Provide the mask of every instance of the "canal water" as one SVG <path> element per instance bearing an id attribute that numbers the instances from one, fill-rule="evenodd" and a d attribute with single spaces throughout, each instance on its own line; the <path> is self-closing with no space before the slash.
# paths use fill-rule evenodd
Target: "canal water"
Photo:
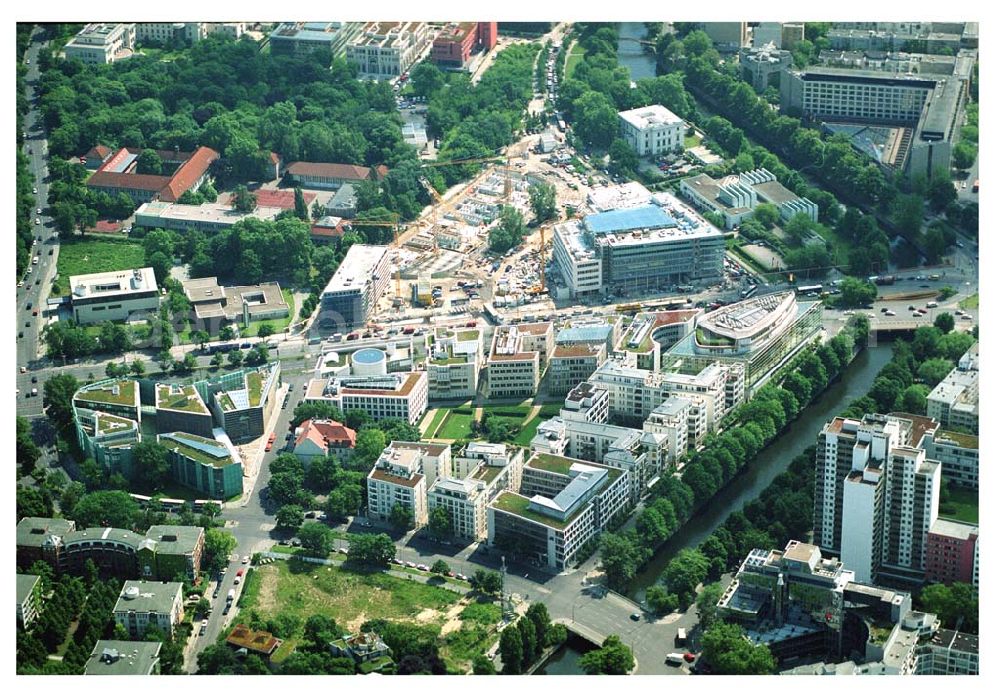
<path id="1" fill-rule="evenodd" d="M 882 345 L 862 351 L 848 367 L 837 382 L 830 386 L 824 394 L 805 409 L 793 425 L 762 451 L 746 468 L 712 499 L 711 503 L 686 522 L 657 553 L 648 565 L 630 584 L 628 594 L 637 601 L 642 601 L 645 587 L 654 583 L 670 561 L 680 550 L 697 546 L 725 521 L 731 512 L 742 509 L 743 505 L 757 497 L 776 477 L 786 470 L 792 459 L 814 444 L 818 433 L 827 422 L 843 410 L 854 400 L 866 394 L 879 371 L 891 360 L 891 345 Z"/>
<path id="2" fill-rule="evenodd" d="M 651 78 L 656 76 L 656 61 L 653 54 L 645 52 L 643 45 L 629 39 L 646 40 L 646 28 L 643 22 L 620 23 L 618 50 L 617 55 L 619 64 L 628 68 L 633 81 L 645 78 Z"/>
<path id="3" fill-rule="evenodd" d="M 579 665 L 579 661 L 582 656 L 596 647 L 580 637 L 570 631 L 566 642 L 550 656 L 543 666 L 532 675 L 585 675 Z"/>

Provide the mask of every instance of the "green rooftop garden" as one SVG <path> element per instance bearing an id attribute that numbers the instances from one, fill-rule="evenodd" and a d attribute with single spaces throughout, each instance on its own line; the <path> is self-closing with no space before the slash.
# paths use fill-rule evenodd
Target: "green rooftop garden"
<path id="1" fill-rule="evenodd" d="M 710 333 L 701 327 L 696 328 L 696 339 L 699 344 L 710 346 L 729 346 L 733 345 L 735 341 L 730 338 Z"/>
<path id="2" fill-rule="evenodd" d="M 235 409 L 235 406 L 229 394 L 224 392 L 224 393 L 219 394 L 219 403 L 223 410 L 228 411 Z"/>
<path id="3" fill-rule="evenodd" d="M 458 333 L 458 340 L 463 341 L 476 340 L 479 336 L 479 330 L 466 330 Z"/>
<path id="4" fill-rule="evenodd" d="M 497 466 L 480 466 L 480 467 L 473 476 L 474 479 L 483 481 L 488 484 L 495 480 L 504 468 Z"/>
<path id="5" fill-rule="evenodd" d="M 168 449 L 177 450 L 182 454 L 196 461 L 215 467 L 223 467 L 234 463 L 227 451 L 216 442 L 196 435 L 186 434 L 169 437 L 165 437 L 162 442 Z M 184 440 L 215 446 L 219 448 L 221 456 L 214 456 L 198 448 L 185 444 Z"/>
<path id="6" fill-rule="evenodd" d="M 263 374 L 258 371 L 254 371 L 247 374 L 246 377 L 249 393 L 249 402 L 251 407 L 259 406 L 261 401 L 261 394 L 263 386 Z"/>
<path id="7" fill-rule="evenodd" d="M 529 509 L 530 499 L 526 497 L 510 492 L 503 492 L 493 503 L 497 509 L 517 515 L 529 520 L 560 530 L 565 529 L 572 520 L 582 511 L 585 506 L 564 521 L 551 517 Z"/>
<path id="8" fill-rule="evenodd" d="M 469 360 L 465 354 L 455 355 L 450 345 L 447 348 L 447 357 L 431 359 L 431 363 L 437 365 L 464 364 Z"/>
<path id="9" fill-rule="evenodd" d="M 530 458 L 527 464 L 534 468 L 564 475 L 569 475 L 570 468 L 574 461 L 564 457 L 543 453 L 538 453 Z"/>
<path id="10" fill-rule="evenodd" d="M 122 431 L 129 430 L 134 422 L 130 419 L 124 418 L 109 414 L 101 414 L 98 419 L 98 432 L 103 434 L 113 431 Z"/>
<path id="11" fill-rule="evenodd" d="M 121 405 L 130 406 L 135 404 L 136 400 L 135 388 L 136 382 L 129 380 L 122 380 L 113 385 L 111 384 L 98 388 L 90 388 L 80 393 L 77 398 L 80 400 Z M 119 391 L 116 396 L 112 391 L 114 385 L 118 385 Z"/>
<path id="12" fill-rule="evenodd" d="M 209 411 L 201 401 L 194 386 L 183 386 L 178 394 L 177 392 L 172 393 L 171 387 L 166 385 L 157 385 L 157 398 L 159 407 L 167 409 L 207 414 Z"/>

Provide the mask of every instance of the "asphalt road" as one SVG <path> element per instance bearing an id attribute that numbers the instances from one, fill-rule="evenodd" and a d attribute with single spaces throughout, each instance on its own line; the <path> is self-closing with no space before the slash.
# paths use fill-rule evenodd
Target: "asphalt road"
<path id="1" fill-rule="evenodd" d="M 37 41 L 41 32 L 37 28 L 26 55 L 30 62 L 26 79 L 29 110 L 24 119 L 24 126 L 27 136 L 23 152 L 28 156 L 35 179 L 37 207 L 43 211 L 32 216 L 39 218 L 40 224 L 32 226 L 35 237 L 42 237 L 31 250 L 32 255 L 38 257 L 38 264 L 29 266 L 31 272 L 18 279 L 24 285 L 16 290 L 16 307 L 17 363 L 15 367 L 18 371 L 17 385 L 18 413 L 22 411 L 21 404 L 26 400 L 39 401 L 24 410 L 40 412 L 41 383 L 33 384 L 30 375 L 20 375 L 20 367 L 31 368 L 38 365 L 39 339 L 44 302 L 48 295 L 58 256 L 58 237 L 47 214 L 47 185 L 44 179 L 47 173 L 47 145 L 40 115 L 36 107 L 37 94 L 35 84 L 39 75 L 37 56 L 42 44 Z M 32 388 L 39 388 L 39 398 L 28 396 Z M 39 316 L 32 315 L 35 310 Z"/>

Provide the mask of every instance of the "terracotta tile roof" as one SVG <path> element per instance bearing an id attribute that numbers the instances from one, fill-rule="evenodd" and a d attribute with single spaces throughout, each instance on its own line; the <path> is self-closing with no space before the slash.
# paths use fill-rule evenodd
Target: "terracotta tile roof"
<path id="1" fill-rule="evenodd" d="M 191 188 L 199 178 L 203 176 L 212 162 L 219 158 L 219 154 L 208 147 L 200 147 L 178 169 L 171 177 L 165 176 L 106 171 L 115 164 L 122 155 L 131 153 L 124 147 L 115 156 L 107 160 L 86 182 L 87 186 L 101 188 L 118 188 L 150 191 L 160 193 L 160 199 L 166 202 L 176 202 L 183 193 Z"/>
<path id="2" fill-rule="evenodd" d="M 191 157 L 184 162 L 170 179 L 166 189 L 161 192 L 161 200 L 168 202 L 175 202 L 186 191 L 192 188 L 197 181 L 204 175 L 212 163 L 220 157 L 219 153 L 207 147 L 199 147 Z"/>
<path id="3" fill-rule="evenodd" d="M 334 444 L 334 448 L 354 448 L 356 440 L 356 431 L 340 423 L 330 420 L 308 420 L 302 423 L 303 430 L 298 437 L 295 444 L 296 448 L 308 439 L 325 451 L 330 448 L 330 443 Z"/>
<path id="4" fill-rule="evenodd" d="M 389 172 L 389 168 L 383 164 L 381 164 L 375 167 L 376 176 L 379 180 L 383 179 Z"/>
<path id="5" fill-rule="evenodd" d="M 131 189 L 158 192 L 164 189 L 170 182 L 170 177 L 148 174 L 135 174 L 106 171 L 99 169 L 86 182 L 87 187 L 99 187 Z"/>
<path id="6" fill-rule="evenodd" d="M 328 178 L 352 180 L 367 180 L 372 172 L 368 167 L 337 163 L 299 162 L 291 163 L 286 169 L 287 173 L 295 176 Z"/>
<path id="7" fill-rule="evenodd" d="M 89 150 L 84 156 L 85 159 L 99 158 L 103 161 L 112 153 L 111 149 L 103 145 L 98 144 Z"/>

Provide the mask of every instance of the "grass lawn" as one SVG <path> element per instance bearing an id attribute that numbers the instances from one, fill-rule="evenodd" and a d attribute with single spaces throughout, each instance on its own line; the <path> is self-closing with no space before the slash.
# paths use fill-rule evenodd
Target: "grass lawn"
<path id="1" fill-rule="evenodd" d="M 527 404 L 511 405 L 487 405 L 482 408 L 484 414 L 489 413 L 493 415 L 507 417 L 519 417 L 523 420 L 530 412 L 532 407 L 530 403 Z"/>
<path id="2" fill-rule="evenodd" d="M 446 418 L 450 411 L 444 408 L 436 410 L 426 429 L 422 434 L 422 438 L 433 438 L 444 419 Z"/>
<path id="3" fill-rule="evenodd" d="M 57 271 L 59 278 L 53 286 L 53 296 L 69 295 L 69 276 L 129 269 L 144 267 L 144 250 L 141 244 L 124 240 L 118 241 L 82 239 L 61 242 L 57 265 Z"/>
<path id="4" fill-rule="evenodd" d="M 282 287 L 282 295 L 289 309 L 289 315 L 284 318 L 277 318 L 258 321 L 251 321 L 246 329 L 241 328 L 241 335 L 249 337 L 256 336 L 260 325 L 267 323 L 273 327 L 275 333 L 280 333 L 286 330 L 289 325 L 297 314 L 293 291 L 285 287 Z"/>
<path id="5" fill-rule="evenodd" d="M 439 429 L 436 436 L 445 439 L 459 439 L 470 437 L 472 433 L 471 427 L 474 415 L 470 414 L 466 414 L 455 412 L 449 412 L 443 424 Z"/>
<path id="6" fill-rule="evenodd" d="M 531 441 L 535 435 L 540 424 L 549 418 L 539 414 L 529 420 L 521 429 L 517 436 L 513 439 L 513 443 L 520 446 L 526 447 L 530 446 Z"/>
<path id="7" fill-rule="evenodd" d="M 967 490 L 960 488 L 954 487 L 949 489 L 950 497 L 949 502 L 940 504 L 939 515 L 942 517 L 973 524 L 978 523 L 978 492 L 974 490 Z"/>
<path id="8" fill-rule="evenodd" d="M 382 618 L 393 620 L 406 620 L 426 609 L 443 610 L 455 603 L 460 596 L 455 592 L 417 582 L 412 582 L 380 572 L 362 572 L 329 566 L 316 566 L 293 558 L 286 562 L 282 561 L 256 568 L 255 572 L 260 578 L 260 590 L 244 605 L 257 611 L 264 618 L 273 618 L 279 613 L 297 616 L 304 622 L 309 616 L 316 614 L 328 615 L 343 625 L 363 616 L 365 619 Z"/>
<path id="9" fill-rule="evenodd" d="M 584 56 L 584 50 L 578 43 L 569 55 L 567 59 L 564 75 L 567 78 L 571 77 L 576 66 L 580 62 L 581 62 Z"/>
<path id="10" fill-rule="evenodd" d="M 959 307 L 966 310 L 971 309 L 977 309 L 979 306 L 979 297 L 978 293 L 959 301 Z"/>
<path id="11" fill-rule="evenodd" d="M 445 612 L 461 598 L 458 593 L 445 589 L 399 578 L 380 572 L 365 573 L 339 567 L 311 565 L 293 558 L 288 561 L 282 561 L 256 568 L 253 573 L 259 579 L 251 579 L 250 595 L 241 602 L 241 608 L 246 611 L 255 610 L 265 620 L 276 617 L 279 613 L 296 617 L 303 623 L 312 615 L 326 615 L 348 629 L 356 630 L 364 621 L 379 618 L 400 621 L 441 625 Z M 301 626 L 297 633 L 286 641 L 289 652 L 301 638 Z"/>
<path id="12" fill-rule="evenodd" d="M 690 136 L 685 136 L 684 141 L 684 148 L 687 149 L 695 147 L 699 145 L 701 141 L 695 134 Z"/>

